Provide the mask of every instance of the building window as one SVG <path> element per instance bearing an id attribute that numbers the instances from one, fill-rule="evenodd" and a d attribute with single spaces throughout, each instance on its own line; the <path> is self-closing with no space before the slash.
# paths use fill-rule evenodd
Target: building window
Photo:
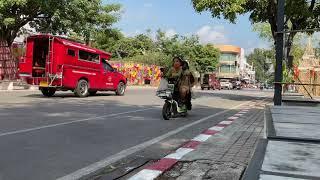
<path id="1" fill-rule="evenodd" d="M 236 61 L 236 55 L 234 54 L 223 54 L 222 52 L 220 59 L 220 61 Z"/>
<path id="2" fill-rule="evenodd" d="M 220 70 L 221 73 L 229 73 L 230 71 L 230 66 L 228 65 L 221 65 Z"/>
<path id="3" fill-rule="evenodd" d="M 79 59 L 81 60 L 93 62 L 98 63 L 100 63 L 100 56 L 97 54 L 81 50 L 79 50 Z"/>
<path id="4" fill-rule="evenodd" d="M 105 58 L 102 58 L 102 62 L 103 64 L 104 70 L 111 72 L 114 72 L 114 68 L 109 64 Z"/>
<path id="5" fill-rule="evenodd" d="M 236 73 L 236 66 L 232 65 L 230 67 L 230 72 L 232 73 Z"/>
<path id="6" fill-rule="evenodd" d="M 74 50 L 68 49 L 67 55 L 68 54 L 70 56 L 76 57 L 75 56 L 75 51 Z"/>

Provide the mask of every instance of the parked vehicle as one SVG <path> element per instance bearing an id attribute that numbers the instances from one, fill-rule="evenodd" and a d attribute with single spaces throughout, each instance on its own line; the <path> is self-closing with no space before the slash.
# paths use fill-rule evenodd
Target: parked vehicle
<path id="1" fill-rule="evenodd" d="M 235 79 L 231 79 L 230 81 L 232 85 L 232 89 L 236 89 L 237 87 L 237 80 Z"/>
<path id="2" fill-rule="evenodd" d="M 215 73 L 207 73 L 203 75 L 201 81 L 201 88 L 202 90 L 206 89 L 210 90 L 211 89 L 215 90 L 216 89 L 220 90 L 221 89 L 220 82 L 217 78 Z"/>
<path id="3" fill-rule="evenodd" d="M 242 85 L 241 81 L 236 81 L 236 87 L 234 87 L 238 90 L 242 89 Z"/>
<path id="4" fill-rule="evenodd" d="M 108 62 L 111 54 L 97 49 L 91 48 L 80 43 L 60 37 L 48 35 L 37 35 L 27 38 L 26 53 L 24 58 L 20 63 L 20 77 L 25 77 L 28 83 L 34 85 L 38 85 L 43 95 L 49 97 L 54 95 L 56 91 L 60 90 L 64 91 L 71 90 L 79 97 L 85 97 L 89 95 L 95 95 L 99 91 L 114 91 L 118 95 L 124 95 L 127 82 L 125 77 L 114 69 Z"/>
<path id="5" fill-rule="evenodd" d="M 231 82 L 227 79 L 220 79 L 220 83 L 221 89 L 228 89 L 229 90 L 233 88 L 233 86 Z"/>

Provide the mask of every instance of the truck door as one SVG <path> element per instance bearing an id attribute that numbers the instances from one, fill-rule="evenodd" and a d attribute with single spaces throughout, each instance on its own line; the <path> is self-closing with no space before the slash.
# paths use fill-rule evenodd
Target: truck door
<path id="1" fill-rule="evenodd" d="M 113 67 L 109 64 L 105 58 L 102 58 L 103 72 L 103 79 L 102 77 L 104 86 L 107 90 L 114 90 L 115 75 L 114 74 L 115 71 Z"/>

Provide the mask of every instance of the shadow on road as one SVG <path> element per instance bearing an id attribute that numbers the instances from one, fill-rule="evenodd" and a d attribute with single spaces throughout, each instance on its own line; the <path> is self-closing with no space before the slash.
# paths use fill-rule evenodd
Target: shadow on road
<path id="1" fill-rule="evenodd" d="M 71 93 L 67 92 L 69 93 L 57 93 L 52 97 L 46 97 L 41 94 L 32 94 L 24 96 L 24 97 L 39 98 L 80 98 L 76 96 L 75 97 L 74 93 L 70 92 Z M 92 96 L 91 94 L 89 97 L 94 97 L 111 96 L 116 96 L 114 92 L 98 92 L 97 94 Z"/>

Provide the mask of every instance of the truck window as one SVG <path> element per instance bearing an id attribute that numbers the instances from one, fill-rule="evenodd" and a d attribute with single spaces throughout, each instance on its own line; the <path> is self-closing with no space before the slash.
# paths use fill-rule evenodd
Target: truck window
<path id="1" fill-rule="evenodd" d="M 103 66 L 106 71 L 114 72 L 114 68 L 109 64 L 105 58 L 102 58 L 102 60 Z"/>
<path id="2" fill-rule="evenodd" d="M 75 51 L 70 49 L 68 49 L 68 52 L 67 52 L 69 56 L 71 56 L 75 57 Z"/>
<path id="3" fill-rule="evenodd" d="M 79 60 L 89 61 L 92 62 L 99 63 L 100 61 L 100 56 L 97 54 L 91 53 L 86 51 L 80 50 L 79 51 Z"/>

